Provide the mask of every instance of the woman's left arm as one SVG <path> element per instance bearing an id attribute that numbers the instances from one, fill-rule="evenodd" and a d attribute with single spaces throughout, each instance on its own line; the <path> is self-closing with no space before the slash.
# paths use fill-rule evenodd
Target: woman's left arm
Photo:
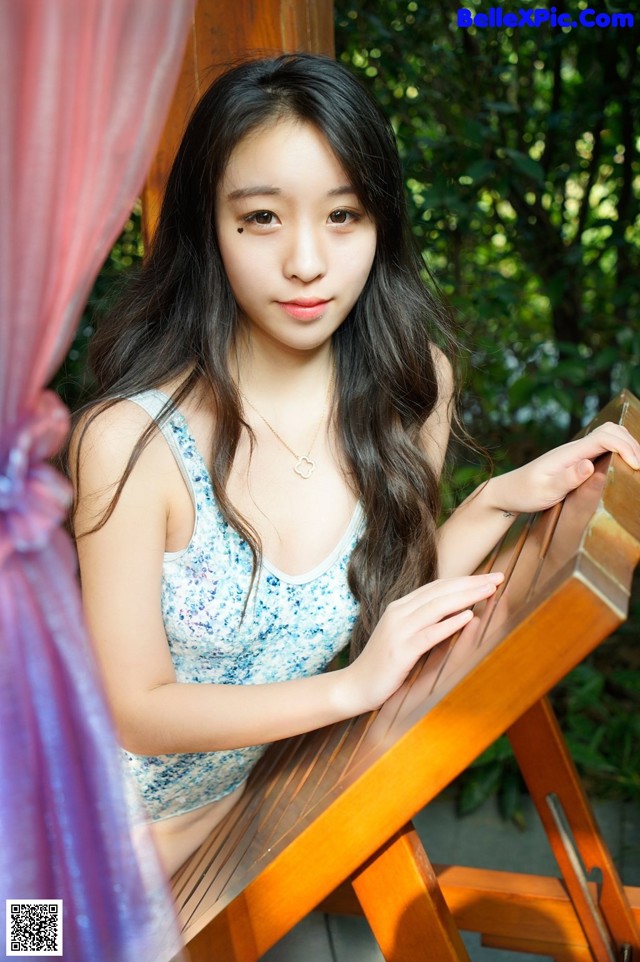
<path id="1" fill-rule="evenodd" d="M 522 467 L 492 479 L 482 485 L 466 499 L 440 528 L 438 534 L 439 578 L 456 577 L 473 573 L 519 514 L 543 510 L 557 503 L 591 476 L 594 470 L 593 459 L 607 452 L 617 452 L 632 469 L 640 470 L 640 445 L 624 426 L 607 422 L 584 437 L 560 446 Z"/>
<path id="2" fill-rule="evenodd" d="M 442 471 L 448 446 L 454 405 L 454 378 L 452 366 L 442 351 L 433 344 L 431 348 L 437 377 L 438 387 L 438 399 L 435 407 L 430 415 L 421 428 L 420 437 L 420 445 L 428 459 L 437 479 L 439 479 Z"/>

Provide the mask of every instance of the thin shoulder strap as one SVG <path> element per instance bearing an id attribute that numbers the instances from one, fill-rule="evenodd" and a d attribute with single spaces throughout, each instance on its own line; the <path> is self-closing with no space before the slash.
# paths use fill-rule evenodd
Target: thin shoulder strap
<path id="1" fill-rule="evenodd" d="M 144 392 L 126 398 L 134 402 L 144 409 L 151 418 L 157 423 L 158 427 L 172 452 L 190 493 L 195 506 L 196 496 L 192 480 L 189 474 L 181 449 L 171 426 L 171 414 L 158 424 L 158 418 L 169 399 L 167 395 L 156 389 L 150 389 Z"/>

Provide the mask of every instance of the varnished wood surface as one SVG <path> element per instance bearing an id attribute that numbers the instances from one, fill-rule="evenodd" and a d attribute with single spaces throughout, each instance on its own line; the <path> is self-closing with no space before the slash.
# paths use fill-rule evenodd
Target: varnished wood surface
<path id="1" fill-rule="evenodd" d="M 378 712 L 273 746 L 258 767 L 239 805 L 173 880 L 186 939 L 194 939 L 194 962 L 206 927 L 218 928 L 234 914 L 251 945 L 246 954 L 218 952 L 216 959 L 258 958 L 342 881 L 360 868 L 479 754 L 535 704 L 625 618 L 632 571 L 640 555 L 640 479 L 616 455 L 600 458 L 594 476 L 559 507 L 525 524 L 524 534 L 515 533 L 490 562 L 508 573 L 507 586 L 483 608 L 477 627 L 431 653 L 397 694 Z M 640 438 L 640 404 L 626 393 L 601 415 L 605 418 L 622 421 Z"/>
<path id="2" fill-rule="evenodd" d="M 586 937 L 565 885 L 559 878 L 522 873 L 456 866 L 434 864 L 433 868 L 444 899 L 459 929 L 484 934 L 486 940 L 508 939 L 510 947 L 515 949 L 514 940 L 522 939 L 530 943 L 563 945 L 589 952 Z M 332 914 L 361 916 L 363 911 L 350 883 L 344 883 L 319 904 L 318 910 Z M 636 925 L 640 925 L 640 887 L 627 886 L 625 890 Z M 596 883 L 590 883 L 589 888 L 595 900 L 598 896 Z"/>
<path id="3" fill-rule="evenodd" d="M 640 931 L 612 858 L 602 836 L 548 699 L 544 697 L 518 719 L 508 732 L 513 750 L 552 849 L 580 923 L 596 959 L 617 959 L 620 947 L 627 944 L 640 946 Z M 585 876 L 596 867 L 601 878 L 599 890 L 595 899 L 582 874 L 583 866 Z M 563 832 L 559 829 L 550 802 L 564 824 Z"/>
<path id="4" fill-rule="evenodd" d="M 396 959 L 422 959 L 428 946 L 429 958 L 441 962 L 470 962 L 468 954 L 438 884 L 435 872 L 413 828 L 409 825 L 393 836 L 378 853 L 355 873 L 352 879 L 352 887 L 364 914 L 368 919 L 373 933 L 385 959 L 392 962 Z M 385 912 L 380 911 L 381 904 L 385 904 Z"/>
<path id="5" fill-rule="evenodd" d="M 198 0 L 184 56 L 179 80 L 157 152 L 148 174 L 143 194 L 143 232 L 146 245 L 153 235 L 168 175 L 189 117 L 202 93 L 219 74 L 239 60 L 255 57 L 302 51 L 334 55 L 333 0 L 225 0 Z"/>

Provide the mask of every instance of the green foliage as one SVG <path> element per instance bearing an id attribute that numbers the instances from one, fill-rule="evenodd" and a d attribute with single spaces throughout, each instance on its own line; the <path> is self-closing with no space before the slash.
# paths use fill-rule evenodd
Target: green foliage
<path id="1" fill-rule="evenodd" d="M 496 450 L 508 449 L 515 463 L 566 438 L 613 394 L 625 386 L 640 392 L 640 361 L 638 329 L 640 246 L 637 139 L 639 132 L 640 77 L 637 56 L 638 30 L 460 29 L 456 26 L 456 6 L 407 0 L 337 0 L 337 55 L 371 88 L 392 119 L 404 160 L 414 231 L 427 260 L 459 315 L 468 347 L 468 391 L 464 406 L 471 433 Z M 565 5 L 573 14 L 588 5 L 580 0 Z M 481 0 L 470 0 L 465 6 L 480 10 Z"/>
<path id="2" fill-rule="evenodd" d="M 141 205 L 137 205 L 124 226 L 120 236 L 111 251 L 96 280 L 66 359 L 50 385 L 62 398 L 71 410 L 76 410 L 91 395 L 92 383 L 87 367 L 87 355 L 89 343 L 97 322 L 112 299 L 118 283 L 122 279 L 125 272 L 141 260 L 143 252 L 141 230 Z"/>
<path id="3" fill-rule="evenodd" d="M 524 784 L 507 737 L 503 735 L 480 756 L 474 762 L 458 780 L 456 806 L 459 815 L 471 814 L 493 795 L 497 796 L 499 810 L 503 818 L 513 821 L 520 829 L 526 826 L 521 802 Z"/>
<path id="4" fill-rule="evenodd" d="M 516 466 L 569 437 L 623 386 L 640 394 L 640 210 L 640 82 L 637 30 L 458 29 L 455 5 L 407 0 L 336 0 L 337 56 L 371 89 L 393 122 L 403 159 L 412 227 L 427 263 L 455 309 L 466 348 L 466 383 L 461 405 L 467 430 L 491 451 L 499 471 Z M 598 652 L 564 681 L 554 696 L 574 757 L 594 793 L 640 800 L 639 664 L 629 668 L 631 648 L 625 640 L 640 622 L 637 588 L 634 613 L 626 629 Z M 458 781 L 458 810 L 468 812 L 496 793 L 503 815 L 521 824 L 520 794 L 523 786 L 506 737 L 499 739 Z M 487 466 L 459 447 L 444 494 L 445 509 L 451 508 L 486 475 Z M 568 0 L 564 8 L 575 14 L 588 6 L 606 10 L 605 4 Z M 481 0 L 465 0 L 464 7 L 487 11 Z"/>

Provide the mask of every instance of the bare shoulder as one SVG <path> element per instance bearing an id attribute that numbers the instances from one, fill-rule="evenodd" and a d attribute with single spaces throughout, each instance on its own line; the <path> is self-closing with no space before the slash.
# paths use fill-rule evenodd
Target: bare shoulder
<path id="1" fill-rule="evenodd" d="M 119 479 L 122 475 L 137 443 L 150 423 L 149 415 L 135 402 L 123 399 L 113 404 L 98 403 L 83 413 L 74 427 L 69 448 L 70 455 L 69 460 L 72 479 L 79 468 L 83 476 L 97 474 L 107 482 Z"/>
<path id="2" fill-rule="evenodd" d="M 130 468 L 126 486 L 155 492 L 162 498 L 162 486 L 158 483 L 172 466 L 173 458 L 161 434 L 156 431 L 130 469 L 131 461 L 139 441 L 152 422 L 145 410 L 133 401 L 122 399 L 113 404 L 97 404 L 82 414 L 74 428 L 69 447 L 69 471 L 76 495 L 76 531 L 92 518 L 99 517 L 107 508 L 123 478 Z"/>

